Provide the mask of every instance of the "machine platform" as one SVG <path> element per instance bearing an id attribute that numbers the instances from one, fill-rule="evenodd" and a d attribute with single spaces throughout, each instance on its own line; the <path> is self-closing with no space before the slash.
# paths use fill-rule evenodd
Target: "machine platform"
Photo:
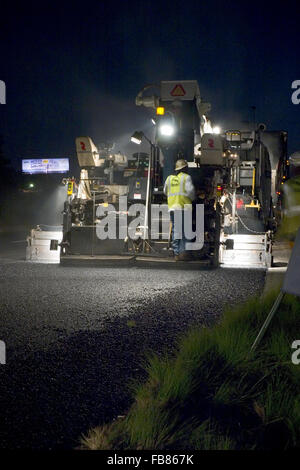
<path id="1" fill-rule="evenodd" d="M 174 258 L 161 257 L 142 255 L 97 255 L 93 256 L 87 255 L 68 255 L 63 257 L 62 255 L 60 263 L 63 266 L 79 266 L 112 267 L 118 267 L 116 268 L 131 266 L 145 268 L 166 269 L 164 268 L 173 269 L 197 270 L 211 267 L 209 260 L 181 261 L 175 261 Z"/>
<path id="2" fill-rule="evenodd" d="M 95 266 L 100 267 L 113 266 L 120 267 L 132 265 L 135 261 L 135 256 L 131 255 L 93 255 L 95 256 L 87 255 L 69 255 L 65 256 L 62 256 L 59 263 L 63 266 Z"/>

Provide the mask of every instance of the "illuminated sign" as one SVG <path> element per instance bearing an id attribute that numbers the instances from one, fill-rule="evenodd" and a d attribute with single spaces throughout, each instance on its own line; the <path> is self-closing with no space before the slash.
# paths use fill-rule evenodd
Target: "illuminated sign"
<path id="1" fill-rule="evenodd" d="M 69 171 L 69 158 L 51 158 L 49 159 L 30 159 L 22 160 L 22 172 L 28 174 L 37 174 L 58 173 L 65 173 Z"/>

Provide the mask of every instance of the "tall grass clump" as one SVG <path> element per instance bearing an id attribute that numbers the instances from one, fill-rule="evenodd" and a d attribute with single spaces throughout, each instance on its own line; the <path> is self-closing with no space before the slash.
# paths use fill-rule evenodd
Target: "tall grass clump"
<path id="1" fill-rule="evenodd" d="M 92 430 L 82 440 L 82 447 L 90 449 L 187 449 L 198 450 L 253 449 L 284 449 L 300 447 L 300 366 L 294 365 L 291 360 L 292 351 L 291 344 L 296 339 L 300 339 L 300 301 L 293 296 L 285 296 L 261 344 L 255 353 L 250 354 L 250 348 L 264 320 L 276 298 L 277 292 L 272 292 L 265 296 L 254 298 L 236 308 L 227 308 L 221 321 L 212 328 L 194 328 L 180 339 L 175 356 L 160 357 L 154 354 L 150 357 L 146 366 L 147 378 L 145 383 L 134 385 L 134 401 L 125 418 Z"/>

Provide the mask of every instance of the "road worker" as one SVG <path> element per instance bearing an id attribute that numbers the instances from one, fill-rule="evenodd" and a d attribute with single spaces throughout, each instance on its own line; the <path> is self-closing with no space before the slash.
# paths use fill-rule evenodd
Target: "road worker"
<path id="1" fill-rule="evenodd" d="M 188 162 L 182 158 L 176 161 L 174 174 L 168 176 L 165 182 L 164 189 L 164 193 L 168 199 L 168 209 L 170 214 L 170 218 L 172 226 L 172 245 L 176 262 L 177 261 L 184 261 L 190 259 L 186 251 L 186 244 L 187 240 L 185 235 L 184 224 L 184 215 L 185 211 L 192 211 L 192 202 L 195 198 L 195 189 L 191 177 L 188 173 Z"/>

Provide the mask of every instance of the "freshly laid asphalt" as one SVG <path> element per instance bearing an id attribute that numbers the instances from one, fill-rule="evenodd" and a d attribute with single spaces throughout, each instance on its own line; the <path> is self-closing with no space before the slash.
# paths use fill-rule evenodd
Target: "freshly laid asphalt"
<path id="1" fill-rule="evenodd" d="M 25 245 L 16 235 L 14 241 L 10 236 L 0 248 L 0 339 L 6 343 L 6 365 L 0 365 L 0 448 L 61 449 L 70 449 L 78 446 L 80 435 L 92 427 L 111 420 L 125 413 L 132 402 L 130 387 L 132 380 L 143 379 L 145 375 L 142 364 L 148 351 L 161 353 L 176 346 L 176 339 L 193 325 L 210 326 L 220 318 L 225 306 L 239 303 L 263 290 L 265 274 L 261 271 L 224 269 L 193 271 L 160 269 L 156 270 L 133 267 L 127 268 L 62 267 L 58 265 L 46 265 L 34 264 L 24 261 Z"/>

